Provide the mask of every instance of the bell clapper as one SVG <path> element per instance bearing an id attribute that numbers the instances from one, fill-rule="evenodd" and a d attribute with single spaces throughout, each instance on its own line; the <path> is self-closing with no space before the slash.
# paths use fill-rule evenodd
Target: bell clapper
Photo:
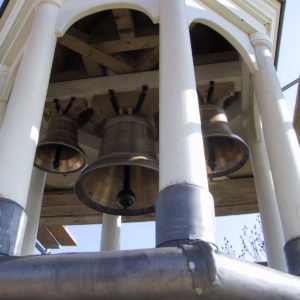
<path id="1" fill-rule="evenodd" d="M 60 164 L 61 149 L 62 147 L 61 145 L 57 145 L 56 150 L 56 151 L 54 159 L 52 163 L 52 165 L 55 170 L 58 168 L 59 168 Z"/>
<path id="2" fill-rule="evenodd" d="M 211 142 L 207 144 L 209 150 L 208 153 L 209 154 L 208 161 L 207 163 L 213 173 L 217 168 L 217 163 L 215 151 L 215 146 L 214 142 L 211 141 Z"/>
<path id="3" fill-rule="evenodd" d="M 124 166 L 123 185 L 123 189 L 118 193 L 117 197 L 117 201 L 120 206 L 125 210 L 131 207 L 134 203 L 136 199 L 135 195 L 130 188 L 130 166 L 126 165 Z"/>

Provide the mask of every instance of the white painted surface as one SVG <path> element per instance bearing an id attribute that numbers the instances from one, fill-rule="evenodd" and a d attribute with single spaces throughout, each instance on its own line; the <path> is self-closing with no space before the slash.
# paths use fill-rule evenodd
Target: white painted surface
<path id="1" fill-rule="evenodd" d="M 119 8 L 125 8 L 138 10 L 146 14 L 155 24 L 158 20 L 158 6 L 159 0 L 133 0 L 129 1 L 107 0 L 101 0 L 103 1 L 95 0 L 84 1 L 80 0 L 66 0 L 64 5 L 60 11 L 58 18 L 56 29 L 58 35 L 61 36 L 65 33 L 70 26 L 80 19 L 84 18 L 86 16 L 103 10 Z"/>
<path id="2" fill-rule="evenodd" d="M 280 215 L 284 234 L 285 242 L 300 236 L 300 229 L 299 225 L 300 213 L 300 151 L 298 141 L 292 123 L 292 118 L 287 103 L 284 98 L 282 93 L 276 72 L 274 68 L 270 50 L 270 44 L 268 39 L 265 35 L 257 33 L 251 36 L 252 42 L 255 48 L 260 71 L 253 75 L 254 86 L 258 104 L 259 111 L 262 119 L 263 130 L 270 162 L 278 205 Z"/>
<path id="3" fill-rule="evenodd" d="M 205 159 L 201 130 L 198 100 L 196 88 L 193 63 L 190 42 L 188 22 L 186 16 L 184 2 L 180 0 L 172 1 L 172 6 L 168 0 L 160 0 L 160 74 L 160 141 L 159 149 L 160 157 L 160 165 L 159 169 L 160 173 L 159 186 L 161 190 L 171 185 L 183 183 L 192 184 L 208 189 Z"/>
<path id="4" fill-rule="evenodd" d="M 27 199 L 26 209 L 27 217 L 27 222 L 21 253 L 21 255 L 30 255 L 34 254 L 35 245 L 36 241 L 39 224 L 40 219 L 40 215 L 42 204 L 44 188 L 46 176 L 46 172 L 40 170 L 34 167 L 33 166 L 29 191 Z"/>
<path id="5" fill-rule="evenodd" d="M 55 26 L 58 8 L 52 4 L 46 3 L 42 3 L 37 9 L 36 15 L 27 46 L 22 59 L 12 91 L 1 128 L 0 133 L 0 161 L 1 165 L 0 174 L 0 195 L 16 202 L 22 206 L 26 207 L 27 196 L 29 188 L 30 180 L 39 131 L 49 79 L 56 42 L 55 30 Z"/>
<path id="6" fill-rule="evenodd" d="M 120 250 L 120 243 L 121 221 L 121 216 L 110 215 L 108 214 L 103 213 L 102 221 L 101 242 L 100 251 L 109 251 Z"/>
<path id="7" fill-rule="evenodd" d="M 6 102 L 1 102 L 0 100 L 0 129 L 1 127 L 2 121 L 4 117 L 5 112 L 7 104 Z"/>
<path id="8" fill-rule="evenodd" d="M 280 219 L 275 191 L 265 143 L 262 131 L 259 135 L 262 138 L 259 142 L 256 137 L 254 126 L 252 123 L 248 123 L 247 130 L 247 142 L 249 147 L 251 158 L 254 178 L 259 209 L 261 219 L 268 262 L 268 265 L 273 268 L 286 272 L 287 270 L 285 261 L 284 250 L 283 252 L 284 242 L 283 233 Z"/>
<path id="9" fill-rule="evenodd" d="M 248 34 L 233 24 L 220 14 L 215 11 L 203 3 L 193 0 L 187 0 L 188 20 L 189 23 L 194 22 L 200 23 L 205 25 L 211 28 L 220 34 L 234 46 L 246 63 L 250 71 L 254 72 L 258 69 L 257 64 L 255 58 L 255 53 L 254 49 L 249 40 Z"/>

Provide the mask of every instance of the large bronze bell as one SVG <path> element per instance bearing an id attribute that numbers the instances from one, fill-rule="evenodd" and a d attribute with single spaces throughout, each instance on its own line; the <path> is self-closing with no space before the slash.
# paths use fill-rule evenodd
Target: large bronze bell
<path id="1" fill-rule="evenodd" d="M 140 215 L 154 212 L 154 201 L 158 191 L 158 161 L 154 149 L 154 144 L 152 128 L 150 124 L 145 118 L 135 115 L 121 115 L 110 120 L 104 125 L 102 144 L 100 148 L 98 159 L 93 163 L 83 170 L 81 175 L 75 186 L 75 192 L 80 199 L 90 207 L 108 214 L 119 215 Z"/>
<path id="2" fill-rule="evenodd" d="M 86 163 L 86 158 L 83 151 L 78 144 L 78 122 L 74 119 L 65 115 L 56 115 L 51 119 L 44 138 L 40 141 L 37 147 L 35 161 L 34 163 L 36 167 L 48 172 L 65 174 L 78 171 L 84 167 Z"/>
<path id="3" fill-rule="evenodd" d="M 205 104 L 200 106 L 203 139 L 204 141 L 205 153 L 208 177 L 211 178 L 225 176 L 241 168 L 247 161 L 249 157 L 249 153 L 248 148 L 244 141 L 238 136 L 232 133 L 224 109 L 218 105 L 212 104 Z"/>

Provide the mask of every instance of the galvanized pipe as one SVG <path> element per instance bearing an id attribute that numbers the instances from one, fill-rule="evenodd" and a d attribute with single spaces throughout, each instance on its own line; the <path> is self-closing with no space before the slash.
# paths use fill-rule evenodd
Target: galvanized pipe
<path id="1" fill-rule="evenodd" d="M 207 243 L 201 242 L 193 245 L 182 245 L 178 248 L 166 248 L 126 251 L 96 253 L 64 254 L 45 256 L 7 257 L 0 258 L 0 298 L 8 300 L 35 300 L 39 299 L 48 300 L 77 300 L 81 299 L 90 300 L 161 299 L 168 300 L 179 299 L 192 300 L 196 299 L 265 300 L 287 300 L 300 299 L 300 279 L 296 277 L 262 266 L 247 262 L 219 253 L 215 253 Z"/>

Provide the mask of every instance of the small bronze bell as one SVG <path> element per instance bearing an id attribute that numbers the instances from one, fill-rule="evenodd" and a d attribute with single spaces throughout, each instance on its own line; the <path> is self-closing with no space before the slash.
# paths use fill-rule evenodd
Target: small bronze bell
<path id="1" fill-rule="evenodd" d="M 84 167 L 86 163 L 86 158 L 83 151 L 78 144 L 78 122 L 74 119 L 65 115 L 56 115 L 51 120 L 45 135 L 43 139 L 39 143 L 37 147 L 35 161 L 35 166 L 47 172 L 65 174 L 78 171 Z"/>
<path id="2" fill-rule="evenodd" d="M 248 147 L 240 137 L 232 133 L 225 112 L 223 108 L 214 104 L 205 104 L 200 106 L 203 139 L 204 143 L 208 177 L 211 178 L 225 176 L 241 168 L 247 161 L 249 157 Z"/>
<path id="3" fill-rule="evenodd" d="M 154 144 L 152 128 L 150 124 L 145 118 L 135 115 L 120 115 L 108 121 L 103 128 L 103 137 L 98 159 L 93 163 L 83 170 L 80 177 L 75 185 L 75 192 L 79 199 L 95 210 L 101 211 L 108 214 L 119 215 L 140 215 L 154 212 L 154 201 L 158 191 L 158 161 L 154 149 Z"/>

